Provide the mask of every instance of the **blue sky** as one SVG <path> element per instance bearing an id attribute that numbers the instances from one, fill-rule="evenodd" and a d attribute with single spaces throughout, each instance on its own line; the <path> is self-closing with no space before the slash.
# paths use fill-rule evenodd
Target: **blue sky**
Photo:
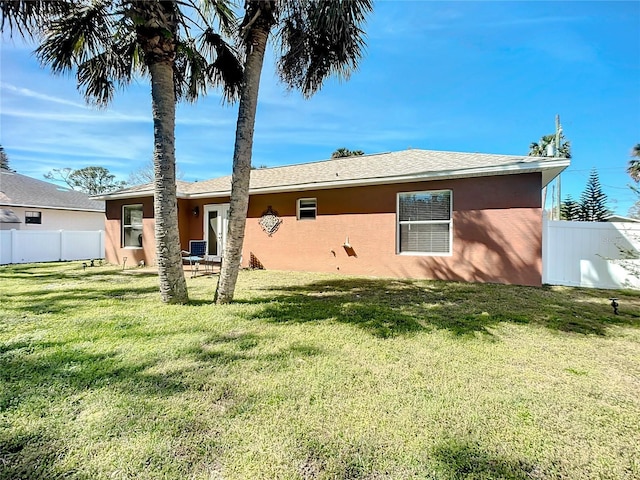
<path id="1" fill-rule="evenodd" d="M 640 142 L 640 2 L 546 2 L 482 2 L 378 1 L 367 25 L 368 47 L 360 68 L 348 82 L 331 80 L 310 100 L 304 100 L 298 92 L 288 92 L 275 76 L 272 51 L 265 63 L 256 126 L 253 164 L 273 166 L 327 159 L 336 148 L 343 147 L 374 153 L 410 148 L 525 155 L 531 142 L 554 131 L 555 115 L 559 113 L 566 137 L 572 142 L 573 164 L 562 176 L 562 196 L 580 197 L 592 168 L 597 169 L 611 209 L 624 216 L 637 197 L 628 187 L 630 180 L 625 171 L 632 146 Z M 38 179 L 53 168 L 103 165 L 122 180 L 151 159 L 153 142 L 148 79 L 141 79 L 119 93 L 110 108 L 99 110 L 86 105 L 76 89 L 74 76 L 53 76 L 30 55 L 33 47 L 3 37 L 0 61 L 0 141 L 9 156 L 11 168 Z M 213 92 L 194 105 L 183 104 L 178 107 L 176 139 L 177 159 L 185 180 L 202 180 L 230 173 L 237 107 L 222 105 L 218 94 Z"/>

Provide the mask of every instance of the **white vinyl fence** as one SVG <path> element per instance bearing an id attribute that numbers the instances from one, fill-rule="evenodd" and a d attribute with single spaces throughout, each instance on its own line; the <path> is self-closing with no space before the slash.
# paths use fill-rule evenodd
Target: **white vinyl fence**
<path id="1" fill-rule="evenodd" d="M 543 283 L 549 284 L 601 288 L 633 288 L 640 289 L 640 223 L 550 221 L 545 219 L 543 234 Z"/>
<path id="2" fill-rule="evenodd" d="M 0 264 L 10 264 L 40 262 L 77 260 L 92 259 L 103 259 L 105 255 L 104 231 L 70 231 L 66 230 L 50 231 L 0 230 Z"/>

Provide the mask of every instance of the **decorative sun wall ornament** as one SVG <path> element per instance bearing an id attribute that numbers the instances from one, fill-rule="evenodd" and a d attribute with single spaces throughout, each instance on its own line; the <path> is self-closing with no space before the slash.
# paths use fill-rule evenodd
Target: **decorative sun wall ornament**
<path id="1" fill-rule="evenodd" d="M 283 221 L 278 217 L 277 211 L 272 210 L 271 206 L 269 205 L 266 211 L 263 213 L 259 223 L 262 228 L 264 232 L 271 236 L 275 233 Z"/>

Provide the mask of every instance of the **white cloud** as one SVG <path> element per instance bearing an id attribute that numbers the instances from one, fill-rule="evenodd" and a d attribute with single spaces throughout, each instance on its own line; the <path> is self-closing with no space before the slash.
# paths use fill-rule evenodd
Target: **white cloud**
<path id="1" fill-rule="evenodd" d="M 57 112 L 48 112 L 29 110 L 25 110 L 3 109 L 2 114 L 4 116 L 43 120 L 59 123 L 85 123 L 89 122 L 98 123 L 151 123 L 151 116 L 129 115 L 111 111 L 78 114 L 70 113 L 65 111 Z"/>
<path id="2" fill-rule="evenodd" d="M 50 95 L 38 92 L 25 88 L 15 86 L 4 82 L 0 82 L 0 89 L 4 90 L 18 96 L 26 97 L 64 105 L 76 107 L 76 108 L 87 109 L 88 107 L 84 104 L 78 102 L 74 102 L 66 99 Z"/>

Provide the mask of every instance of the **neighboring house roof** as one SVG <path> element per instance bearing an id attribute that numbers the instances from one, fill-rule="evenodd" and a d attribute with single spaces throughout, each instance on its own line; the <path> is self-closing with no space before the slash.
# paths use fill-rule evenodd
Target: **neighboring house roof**
<path id="1" fill-rule="evenodd" d="M 0 206 L 6 206 L 36 208 L 48 208 L 64 210 L 71 210 L 104 212 L 104 202 L 92 199 L 86 194 L 13 172 L 5 170 L 0 170 Z"/>
<path id="2" fill-rule="evenodd" d="M 294 165 L 251 170 L 250 194 L 386 184 L 444 179 L 542 172 L 542 186 L 546 185 L 570 164 L 569 159 L 557 158 L 450 152 L 411 149 L 397 152 L 347 157 Z M 185 198 L 229 196 L 231 188 L 231 175 L 200 182 L 177 182 L 178 197 Z M 153 194 L 153 184 L 146 184 L 94 197 L 99 199 L 128 198 Z"/>
<path id="3" fill-rule="evenodd" d="M 621 222 L 636 223 L 640 223 L 640 219 L 639 219 L 617 215 L 611 215 L 607 217 L 604 219 L 608 222 Z"/>

